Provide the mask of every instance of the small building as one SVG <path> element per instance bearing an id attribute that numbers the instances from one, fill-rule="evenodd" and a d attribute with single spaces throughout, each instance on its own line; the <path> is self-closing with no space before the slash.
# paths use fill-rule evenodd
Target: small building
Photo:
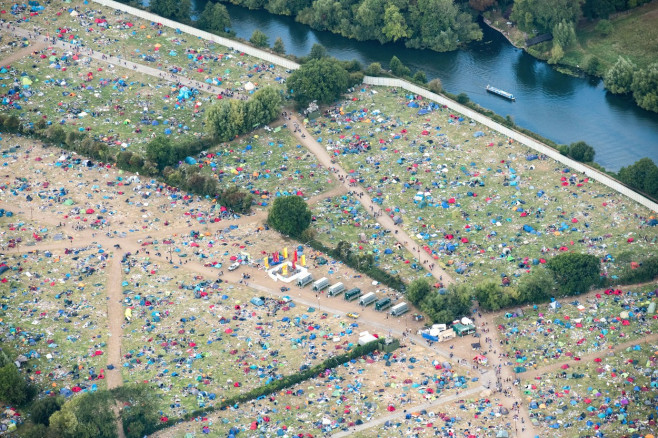
<path id="1" fill-rule="evenodd" d="M 474 333 L 476 329 L 474 325 L 472 324 L 465 325 L 460 323 L 452 324 L 452 328 L 455 332 L 457 336 L 461 337 Z"/>

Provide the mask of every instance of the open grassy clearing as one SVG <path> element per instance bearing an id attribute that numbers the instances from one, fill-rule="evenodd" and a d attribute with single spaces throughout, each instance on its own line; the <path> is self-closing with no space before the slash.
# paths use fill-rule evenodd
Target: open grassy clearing
<path id="1" fill-rule="evenodd" d="M 105 388 L 104 369 L 106 364 L 107 320 L 104 270 L 107 255 L 102 247 L 95 246 L 72 248 L 68 254 L 63 250 L 22 253 L 5 255 L 1 260 L 11 269 L 0 275 L 2 295 L 2 314 L 0 328 L 3 344 L 12 352 L 23 356 L 27 360 L 20 367 L 26 371 L 27 378 L 38 385 L 41 394 L 60 393 L 70 396 L 72 392 L 101 389 Z"/>
<path id="2" fill-rule="evenodd" d="M 528 160 L 533 151 L 454 113 L 393 89 L 368 87 L 354 93 L 309 125 L 316 138 L 329 148 L 354 180 L 364 186 L 389 215 L 400 215 L 408 232 L 441 263 L 463 280 L 497 279 L 503 274 L 516 277 L 531 270 L 533 265 L 564 251 L 586 252 L 603 258 L 609 254 L 613 257 L 604 264 L 610 276 L 614 276 L 620 267 L 611 260 L 622 252 L 634 259 L 653 254 L 656 236 L 646 224 L 651 213 L 643 207 L 621 197 L 598 183 L 582 177 L 554 161 L 535 156 Z"/>
<path id="3" fill-rule="evenodd" d="M 624 434 L 637 432 L 642 436 L 655 430 L 655 399 L 658 395 L 657 351 L 658 345 L 639 342 L 637 346 L 630 347 L 625 351 L 612 355 L 604 355 L 559 372 L 547 374 L 530 381 L 524 381 L 526 401 L 530 406 L 532 421 L 539 425 L 545 434 L 561 437 L 569 437 L 578 434 L 594 433 L 598 431 L 610 436 L 620 436 Z"/>
<path id="4" fill-rule="evenodd" d="M 324 191 L 330 190 L 337 184 L 331 178 L 329 172 L 320 165 L 317 158 L 296 142 L 294 137 L 287 128 L 277 127 L 273 129 L 261 129 L 228 143 L 222 143 L 215 149 L 210 150 L 209 154 L 199 160 L 204 172 L 209 172 L 216 175 L 221 185 L 228 187 L 236 185 L 254 194 L 256 203 L 266 207 L 275 197 L 290 194 L 298 194 L 306 198 L 314 196 Z"/>
<path id="5" fill-rule="evenodd" d="M 624 288 L 618 295 L 611 289 L 607 293 L 590 294 L 586 296 L 560 300 L 561 308 L 553 310 L 546 304 L 523 310 L 524 316 L 518 318 L 512 310 L 496 319 L 501 338 L 506 342 L 505 347 L 511 361 L 522 367 L 535 367 L 556 361 L 579 357 L 588 353 L 599 351 L 603 352 L 616 345 L 645 337 L 658 329 L 658 319 L 647 313 L 648 305 L 655 300 L 657 283 L 640 288 Z"/>
<path id="6" fill-rule="evenodd" d="M 353 253 L 361 255 L 372 254 L 378 266 L 393 275 L 399 274 L 405 282 L 409 283 L 418 278 L 428 274 L 418 262 L 414 255 L 409 253 L 395 238 L 393 234 L 379 225 L 376 218 L 367 213 L 355 195 L 346 194 L 329 198 L 312 206 L 312 210 L 316 219 L 312 224 L 317 233 L 317 239 L 328 246 L 334 247 L 341 241 L 351 242 Z"/>
<path id="7" fill-rule="evenodd" d="M 185 433 L 191 433 L 195 436 L 207 435 L 213 437 L 227 436 L 232 428 L 248 435 L 256 433 L 274 437 L 281 429 L 290 434 L 304 433 L 327 434 L 372 420 L 390 413 L 433 400 L 443 394 L 454 394 L 456 389 L 463 390 L 475 384 L 466 370 L 452 363 L 438 361 L 428 356 L 423 348 L 412 345 L 387 355 L 378 353 L 328 371 L 317 377 L 280 393 L 231 409 L 214 413 L 206 419 L 183 424 L 176 429 L 175 436 L 181 436 Z"/>
<path id="8" fill-rule="evenodd" d="M 265 63 L 261 60 L 223 46 L 205 41 L 183 33 L 95 3 L 86 4 L 82 1 L 74 1 L 63 5 L 50 5 L 37 16 L 29 17 L 29 21 L 17 23 L 26 29 L 39 28 L 43 35 L 46 31 L 52 36 L 67 42 L 76 43 L 111 56 L 119 56 L 123 59 L 147 64 L 156 67 L 166 73 L 175 73 L 191 79 L 214 84 L 245 96 L 265 85 L 280 86 L 287 74 L 283 68 Z M 249 81 L 255 86 L 252 90 L 244 87 Z"/>
<path id="9" fill-rule="evenodd" d="M 566 51 L 564 58 L 582 66 L 588 55 L 596 56 L 601 62 L 602 66 L 601 71 L 605 71 L 613 65 L 620 56 L 628 58 L 640 68 L 645 68 L 650 64 L 656 62 L 655 54 L 658 53 L 658 29 L 655 24 L 658 19 L 658 2 L 651 2 L 609 20 L 613 26 L 613 31 L 607 36 L 601 35 L 596 29 L 597 21 L 580 26 L 578 30 L 578 45 Z"/>

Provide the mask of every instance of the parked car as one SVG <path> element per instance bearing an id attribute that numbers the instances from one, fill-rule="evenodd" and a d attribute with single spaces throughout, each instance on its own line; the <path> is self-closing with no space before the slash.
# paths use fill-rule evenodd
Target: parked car
<path id="1" fill-rule="evenodd" d="M 229 271 L 233 271 L 239 268 L 240 264 L 241 263 L 236 262 L 232 264 L 231 264 L 228 269 Z"/>
<path id="2" fill-rule="evenodd" d="M 359 318 L 359 314 L 358 313 L 354 313 L 350 312 L 351 313 L 347 313 L 347 317 L 355 319 Z"/>

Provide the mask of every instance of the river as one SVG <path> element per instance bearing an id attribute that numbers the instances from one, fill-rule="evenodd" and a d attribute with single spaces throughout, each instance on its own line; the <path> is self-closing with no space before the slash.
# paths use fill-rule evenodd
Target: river
<path id="1" fill-rule="evenodd" d="M 256 28 L 267 34 L 271 45 L 277 37 L 282 37 L 286 52 L 300 56 L 306 56 L 314 43 L 321 43 L 332 57 L 347 60 L 356 59 L 366 66 L 372 62 L 379 62 L 386 67 L 392 56 L 396 56 L 413 71 L 424 70 L 428 79 L 438 77 L 447 91 L 456 94 L 464 92 L 475 102 L 503 116 L 511 115 L 516 123 L 558 143 L 566 144 L 582 140 L 593 146 L 596 151 L 595 161 L 614 172 L 646 156 L 658 163 L 658 115 L 638 108 L 630 97 L 616 96 L 606 92 L 600 80 L 574 77 L 560 73 L 545 63 L 514 47 L 499 33 L 483 25 L 484 39 L 461 50 L 447 53 L 408 49 L 401 44 L 382 45 L 377 42 L 358 42 L 327 32 L 315 31 L 289 17 L 273 15 L 263 10 L 252 10 L 225 3 L 230 15 L 233 29 L 239 38 L 248 39 Z M 516 95 L 516 101 L 512 102 L 485 92 L 487 83 Z M 201 10 L 207 0 L 196 0 L 197 9 Z"/>

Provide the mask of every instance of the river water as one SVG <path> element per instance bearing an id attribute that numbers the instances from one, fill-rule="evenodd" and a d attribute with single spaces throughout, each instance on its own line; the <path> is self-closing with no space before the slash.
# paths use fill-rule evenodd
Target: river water
<path id="1" fill-rule="evenodd" d="M 273 15 L 263 10 L 252 10 L 225 3 L 231 18 L 232 28 L 240 38 L 248 39 L 256 28 L 267 34 L 271 45 L 278 36 L 282 38 L 287 53 L 306 56 L 314 43 L 321 43 L 331 56 L 346 60 L 357 59 L 365 66 L 372 62 L 380 62 L 385 68 L 392 56 L 396 56 L 413 71 L 424 70 L 429 80 L 438 76 L 447 91 L 456 94 L 464 92 L 475 102 L 503 116 L 511 115 L 516 123 L 558 143 L 569 143 L 582 140 L 593 146 L 596 151 L 595 161 L 614 172 L 646 156 L 658 163 L 658 115 L 638 108 L 630 97 L 619 97 L 606 92 L 601 81 L 565 75 L 511 45 L 502 35 L 483 24 L 484 40 L 471 44 L 463 50 L 446 53 L 407 49 L 401 44 L 380 44 L 376 42 L 358 42 L 327 32 L 315 31 L 289 17 Z M 512 102 L 485 92 L 487 83 L 516 95 L 516 101 Z M 207 0 L 196 0 L 196 9 L 201 11 Z"/>

